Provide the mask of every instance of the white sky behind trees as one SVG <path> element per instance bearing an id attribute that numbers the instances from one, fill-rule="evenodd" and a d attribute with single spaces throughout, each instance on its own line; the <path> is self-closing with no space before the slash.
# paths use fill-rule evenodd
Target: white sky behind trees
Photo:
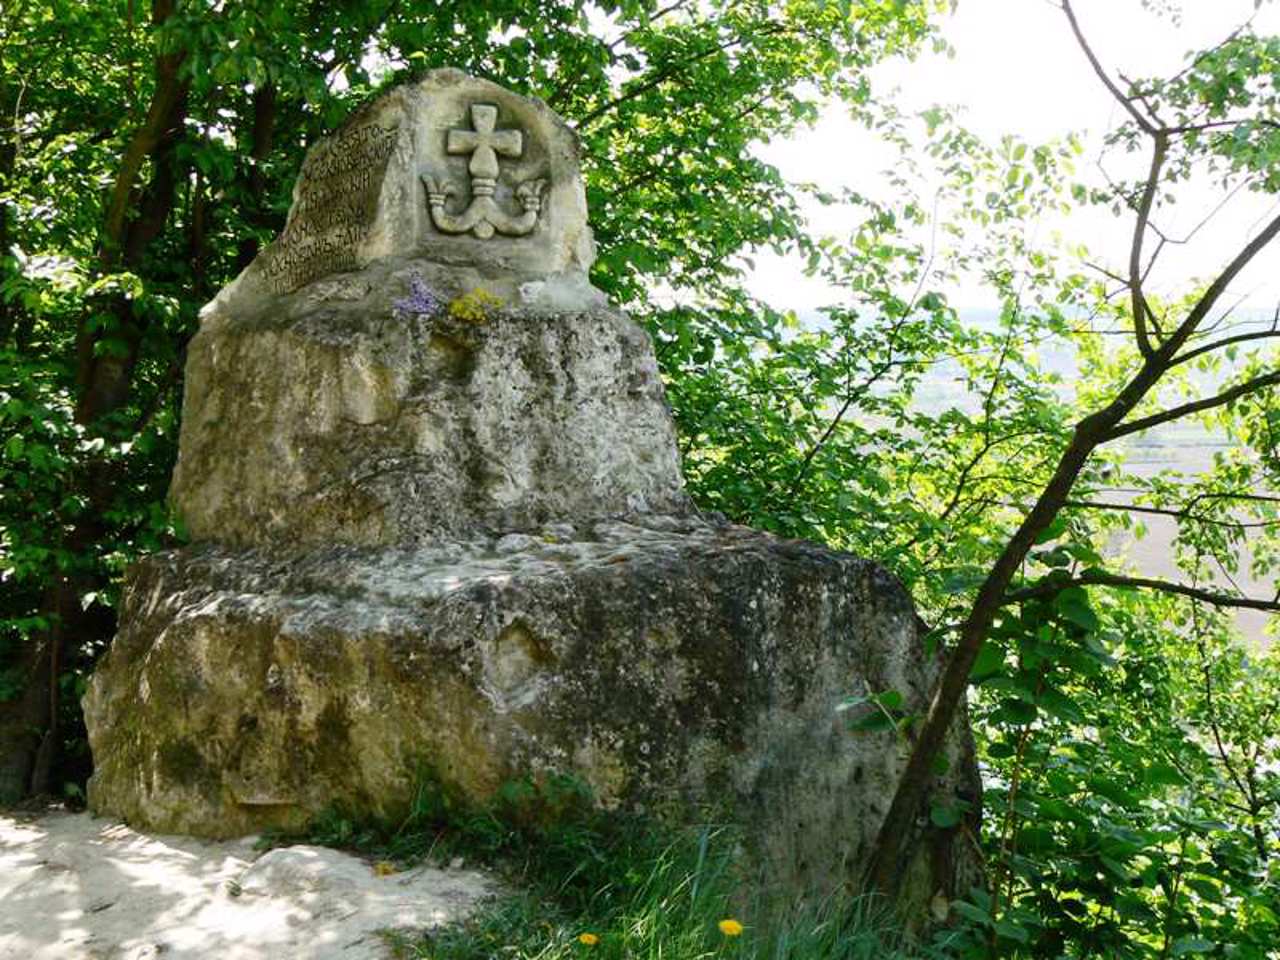
<path id="1" fill-rule="evenodd" d="M 1076 166 L 1082 180 L 1102 182 L 1097 165 L 1104 135 L 1122 122 L 1123 110 L 1100 84 L 1074 40 L 1060 8 L 1049 0 L 959 0 L 957 12 L 942 22 L 943 35 L 954 49 L 954 57 L 928 53 L 914 60 L 884 63 L 873 72 L 873 87 L 880 95 L 897 86 L 897 103 L 904 114 L 915 114 L 935 104 L 960 106 L 959 122 L 992 143 L 1009 133 L 1034 144 L 1076 132 L 1086 147 Z M 1140 0 L 1076 0 L 1075 7 L 1083 32 L 1113 78 L 1119 71 L 1132 78 L 1171 75 L 1184 66 L 1186 53 L 1215 44 L 1251 17 L 1258 34 L 1280 33 L 1280 4 L 1265 3 L 1256 11 L 1253 0 L 1180 0 L 1180 24 L 1144 9 Z M 876 196 L 879 173 L 894 155 L 835 105 L 826 110 L 817 127 L 767 145 L 759 152 L 790 180 L 815 182 L 826 188 L 854 187 Z M 1243 243 L 1277 201 L 1242 191 L 1186 246 L 1166 248 L 1160 273 L 1152 274 L 1158 293 L 1185 289 L 1193 278 L 1206 278 Z M 817 279 L 804 277 L 801 263 L 761 250 L 750 286 L 776 307 L 803 311 L 846 298 Z M 1045 239 L 1056 229 L 1073 243 L 1085 243 L 1095 258 L 1115 264 L 1126 259 L 1133 219 L 1115 218 L 1098 209 L 1043 225 Z M 1232 290 L 1252 306 L 1270 308 L 1280 302 L 1280 250 L 1266 250 Z M 1166 232 L 1187 232 L 1222 198 L 1207 183 L 1180 193 L 1179 203 L 1155 218 Z M 814 204 L 805 207 L 815 231 L 847 236 L 849 211 Z M 994 295 L 975 283 L 947 292 L 957 307 L 995 307 Z"/>

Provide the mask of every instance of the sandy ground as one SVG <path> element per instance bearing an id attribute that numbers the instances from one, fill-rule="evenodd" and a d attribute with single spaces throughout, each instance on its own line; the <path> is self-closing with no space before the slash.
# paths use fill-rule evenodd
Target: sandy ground
<path id="1" fill-rule="evenodd" d="M 494 882 L 477 872 L 428 868 L 384 875 L 359 857 L 319 847 L 294 846 L 257 854 L 250 840 L 215 842 L 140 834 L 117 822 L 78 814 L 51 812 L 31 819 L 0 815 L 0 960 L 145 960 L 167 958 L 364 960 L 392 955 L 379 930 L 424 928 L 457 921 L 498 889 Z"/>

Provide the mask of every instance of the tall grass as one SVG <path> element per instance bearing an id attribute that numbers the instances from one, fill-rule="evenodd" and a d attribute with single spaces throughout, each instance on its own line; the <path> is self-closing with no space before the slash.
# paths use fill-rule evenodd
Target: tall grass
<path id="1" fill-rule="evenodd" d="M 462 924 L 426 932 L 417 938 L 387 935 L 398 957 L 449 960 L 703 960 L 722 957 L 746 960 L 913 960 L 937 955 L 908 945 L 886 911 L 873 909 L 869 900 L 841 896 L 781 912 L 738 882 L 738 838 L 728 829 L 674 830 L 637 817 L 599 811 L 585 787 L 564 777 L 508 784 L 485 810 L 469 810 L 428 774 L 422 776 L 412 812 L 398 825 L 361 824 L 334 811 L 314 823 L 310 839 L 409 863 L 461 858 L 499 873 L 507 892 Z"/>
<path id="2" fill-rule="evenodd" d="M 707 960 L 726 957 L 747 960 L 905 960 L 933 955 L 908 947 L 886 913 L 871 909 L 866 899 L 845 897 L 770 918 L 737 889 L 727 835 L 707 830 L 696 838 L 678 838 L 651 860 L 607 860 L 600 864 L 599 888 L 586 900 L 565 903 L 555 883 L 534 883 L 499 901 L 464 924 L 426 933 L 416 942 L 401 941 L 401 956 L 426 960 L 588 960 Z M 722 921 L 739 921 L 742 932 L 732 936 L 720 929 Z"/>

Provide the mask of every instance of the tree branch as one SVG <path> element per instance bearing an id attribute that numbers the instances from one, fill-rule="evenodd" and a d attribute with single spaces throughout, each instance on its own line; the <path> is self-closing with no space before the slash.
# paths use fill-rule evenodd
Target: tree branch
<path id="1" fill-rule="evenodd" d="M 1195 331 L 1225 290 L 1235 278 L 1252 260 L 1262 250 L 1280 233 L 1280 215 L 1277 215 L 1244 247 L 1211 284 L 1183 323 L 1163 345 L 1162 350 L 1167 359 L 1171 359 Z"/>
<path id="2" fill-rule="evenodd" d="M 1198 347 L 1173 359 L 1170 363 L 1170 367 L 1187 362 L 1199 356 L 1236 344 L 1265 339 L 1274 338 L 1280 335 L 1280 307 L 1278 307 L 1269 330 L 1237 335 Z"/>
<path id="3" fill-rule="evenodd" d="M 1142 265 L 1142 250 L 1151 210 L 1159 183 L 1159 176 L 1164 164 L 1167 152 L 1167 139 L 1163 133 L 1158 132 L 1153 135 L 1153 149 L 1148 176 L 1143 194 L 1138 206 L 1130 252 L 1128 286 L 1130 293 L 1135 334 L 1139 350 L 1144 357 L 1149 357 L 1153 352 L 1147 329 L 1146 321 L 1150 310 L 1143 292 L 1144 271 Z"/>
<path id="4" fill-rule="evenodd" d="M 664 69 L 659 69 L 654 77 L 637 84 L 606 103 L 589 112 L 577 122 L 578 129 L 583 130 L 605 114 L 623 104 L 659 86 L 693 64 L 715 54 L 747 42 L 745 37 L 738 36 L 724 42 L 708 47 L 680 60 Z M 761 30 L 759 35 L 769 35 L 782 32 L 788 28 L 783 24 L 775 24 Z"/>
<path id="5" fill-rule="evenodd" d="M 100 256 L 105 267 L 112 267 L 122 252 L 126 230 L 126 221 L 136 179 L 145 161 L 180 122 L 185 110 L 185 102 L 189 81 L 178 78 L 186 51 L 157 55 L 155 63 L 156 87 L 145 121 L 133 134 L 122 158 L 107 207 Z M 152 0 L 152 20 L 155 27 L 160 27 L 174 12 L 175 0 Z"/>
<path id="6" fill-rule="evenodd" d="M 1079 420 L 1053 471 L 1031 507 L 1003 547 L 976 592 L 931 693 L 930 700 L 870 852 L 864 882 L 865 889 L 894 899 L 899 892 L 920 833 L 934 776 L 931 769 L 957 717 L 975 661 L 1001 607 L 1009 602 L 1009 591 L 1035 541 L 1059 515 L 1095 450 L 1109 439 L 1230 400 L 1273 384 L 1273 376 L 1257 378 L 1200 404 L 1189 405 L 1119 427 L 1160 382 L 1171 362 L 1242 269 L 1280 232 L 1279 215 L 1239 251 L 1207 289 L 1180 325 L 1161 341 L 1110 402 Z M 1159 130 L 1109 79 L 1081 33 L 1069 0 L 1061 4 L 1077 40 L 1101 81 L 1149 136 Z M 1280 600 L 1254 601 L 1203 592 L 1203 599 L 1280 611 Z M 1111 585 L 1163 587 L 1163 581 L 1110 580 Z M 1185 593 L 1183 586 L 1170 583 L 1170 589 Z M 1057 581 L 1041 589 L 1060 589 Z"/>
<path id="7" fill-rule="evenodd" d="M 1070 0 L 1062 0 L 1062 7 L 1077 42 L 1096 74 L 1110 93 L 1126 110 L 1144 131 L 1150 134 L 1156 134 L 1157 127 L 1136 108 L 1131 99 L 1125 96 L 1106 72 L 1081 31 Z"/>
<path id="8" fill-rule="evenodd" d="M 1250 529 L 1280 526 L 1280 520 L 1251 522 L 1225 520 L 1197 515 L 1188 508 L 1178 509 L 1153 507 L 1145 505 L 1079 500 L 1067 500 L 1063 506 L 1068 508 L 1137 513 L 1148 515 L 1165 516 L 1207 525 L 1236 529 Z"/>
<path id="9" fill-rule="evenodd" d="M 937 251 L 936 230 L 936 215 L 939 198 L 935 193 L 934 202 L 934 223 L 931 236 L 929 257 L 921 271 L 910 301 L 889 332 L 888 341 L 888 359 L 880 363 L 869 377 L 855 390 L 851 389 L 842 405 L 818 440 L 811 444 L 786 494 L 788 499 L 793 498 L 799 490 L 817 454 L 827 443 L 854 403 L 863 396 L 890 370 L 899 365 L 893 358 L 899 334 L 915 309 L 931 271 Z"/>
<path id="10" fill-rule="evenodd" d="M 1212 675 L 1204 635 L 1204 628 L 1200 621 L 1199 610 L 1195 609 L 1193 613 L 1193 627 L 1196 637 L 1196 645 L 1200 660 L 1206 713 L 1221 763 L 1243 796 L 1249 799 L 1250 793 L 1244 780 L 1237 772 L 1222 738 L 1213 694 Z"/>
<path id="11" fill-rule="evenodd" d="M 1246 120 L 1242 119 L 1229 119 L 1225 120 L 1207 122 L 1199 124 L 1191 124 L 1174 127 L 1165 128 L 1164 132 L 1171 135 L 1179 135 L 1188 133 L 1199 132 L 1228 127 L 1237 127 L 1244 123 L 1274 129 L 1280 129 L 1280 123 L 1271 120 L 1261 119 Z"/>
<path id="12" fill-rule="evenodd" d="M 621 34 L 618 38 L 608 45 L 607 49 L 611 52 L 628 40 L 641 29 L 647 29 L 667 15 L 689 4 L 690 0 L 674 0 L 668 6 L 658 9 L 647 18 L 647 22 Z"/>
<path id="13" fill-rule="evenodd" d="M 1252 609 L 1270 612 L 1280 612 L 1280 599 L 1267 600 L 1221 593 L 1171 581 L 1113 574 L 1102 571 L 1086 571 L 1079 576 L 1042 582 L 1032 586 L 1008 592 L 1005 596 L 1003 606 L 1030 599 L 1042 599 L 1055 595 L 1065 589 L 1076 586 L 1106 586 L 1127 589 L 1146 589 L 1195 599 L 1221 608 Z"/>
<path id="14" fill-rule="evenodd" d="M 1211 397 L 1177 406 L 1146 417 L 1113 427 L 1107 434 L 1106 441 L 1114 440 L 1171 421 L 1200 412 L 1222 406 L 1242 397 L 1280 384 L 1280 371 L 1273 372 L 1253 378 Z"/>
<path id="15" fill-rule="evenodd" d="M 1126 99 L 1136 100 L 1145 107 L 1152 121 L 1162 129 L 1164 129 L 1164 124 L 1148 97 L 1147 93 L 1142 90 L 1139 85 L 1122 72 L 1117 71 L 1117 75 L 1128 87 L 1132 91 L 1131 96 Z"/>

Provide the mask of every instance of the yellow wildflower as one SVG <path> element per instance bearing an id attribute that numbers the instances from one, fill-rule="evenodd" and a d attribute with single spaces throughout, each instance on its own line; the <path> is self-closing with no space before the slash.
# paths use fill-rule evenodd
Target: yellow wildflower
<path id="1" fill-rule="evenodd" d="M 396 873 L 397 869 L 394 863 L 387 861 L 380 861 L 374 864 L 374 873 L 378 876 L 387 876 Z"/>
<path id="2" fill-rule="evenodd" d="M 736 937 L 742 934 L 744 930 L 743 925 L 735 919 L 727 918 L 718 922 L 718 927 L 722 934 L 729 937 Z"/>
<path id="3" fill-rule="evenodd" d="M 595 933 L 585 932 L 578 936 L 578 942 L 586 946 L 593 946 L 599 943 L 599 938 Z"/>
<path id="4" fill-rule="evenodd" d="M 487 321 L 491 312 L 502 306 L 504 300 L 481 287 L 477 287 L 450 302 L 447 308 L 448 314 L 454 319 L 476 323 Z"/>

